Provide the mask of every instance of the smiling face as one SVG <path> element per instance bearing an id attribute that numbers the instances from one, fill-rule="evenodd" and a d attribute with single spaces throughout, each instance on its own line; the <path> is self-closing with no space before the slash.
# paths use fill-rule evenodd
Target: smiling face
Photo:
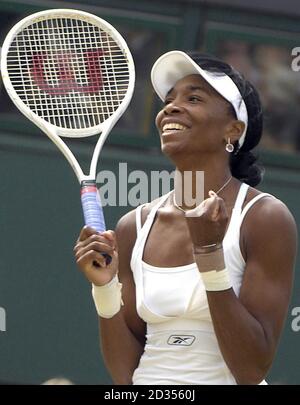
<path id="1" fill-rule="evenodd" d="M 191 162 L 191 159 L 199 159 L 200 153 L 219 154 L 226 156 L 225 148 L 228 138 L 233 142 L 237 140 L 241 133 L 239 133 L 243 126 L 241 122 L 236 120 L 228 102 L 221 96 L 199 75 L 188 75 L 177 82 L 167 95 L 165 101 L 165 106 L 157 115 L 156 122 L 161 138 L 162 151 L 172 159 L 175 159 L 178 154 L 182 155 Z"/>

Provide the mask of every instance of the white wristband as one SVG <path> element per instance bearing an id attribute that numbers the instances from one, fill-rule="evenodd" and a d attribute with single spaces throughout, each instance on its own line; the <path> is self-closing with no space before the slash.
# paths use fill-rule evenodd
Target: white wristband
<path id="1" fill-rule="evenodd" d="M 219 271 L 213 270 L 214 271 L 201 272 L 201 275 L 206 291 L 221 291 L 226 290 L 231 288 L 232 286 L 230 279 L 228 270 L 226 268 L 224 269 Z"/>
<path id="2" fill-rule="evenodd" d="M 94 302 L 97 312 L 99 316 L 107 319 L 111 318 L 120 311 L 121 307 L 123 304 L 121 293 L 122 285 L 119 281 L 117 274 L 110 282 L 102 286 L 97 286 L 93 284 L 92 287 L 92 294 Z"/>

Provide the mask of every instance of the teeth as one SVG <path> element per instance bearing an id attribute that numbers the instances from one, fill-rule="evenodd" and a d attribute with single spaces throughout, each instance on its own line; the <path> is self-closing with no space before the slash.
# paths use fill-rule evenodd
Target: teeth
<path id="1" fill-rule="evenodd" d="M 168 130 L 184 130 L 188 128 L 180 124 L 176 123 L 167 123 L 169 124 L 165 124 L 163 128 L 163 131 Z"/>

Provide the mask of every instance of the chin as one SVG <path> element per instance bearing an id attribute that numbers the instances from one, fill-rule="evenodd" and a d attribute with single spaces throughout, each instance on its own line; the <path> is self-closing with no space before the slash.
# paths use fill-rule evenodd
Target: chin
<path id="1" fill-rule="evenodd" d="M 161 145 L 161 149 L 162 153 L 172 160 L 173 162 L 177 156 L 178 157 L 181 154 L 186 154 L 187 152 L 183 147 L 183 145 L 179 145 L 174 143 L 169 142 Z"/>

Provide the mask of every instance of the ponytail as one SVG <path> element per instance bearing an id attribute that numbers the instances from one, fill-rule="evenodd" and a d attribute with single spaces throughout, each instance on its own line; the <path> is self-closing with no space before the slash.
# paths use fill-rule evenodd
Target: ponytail
<path id="1" fill-rule="evenodd" d="M 236 154 L 232 153 L 230 156 L 230 166 L 231 172 L 233 177 L 235 177 L 241 181 L 244 182 L 253 187 L 257 185 L 262 181 L 264 173 L 264 169 L 259 165 L 257 163 L 258 158 L 255 154 L 250 151 L 240 151 Z"/>

